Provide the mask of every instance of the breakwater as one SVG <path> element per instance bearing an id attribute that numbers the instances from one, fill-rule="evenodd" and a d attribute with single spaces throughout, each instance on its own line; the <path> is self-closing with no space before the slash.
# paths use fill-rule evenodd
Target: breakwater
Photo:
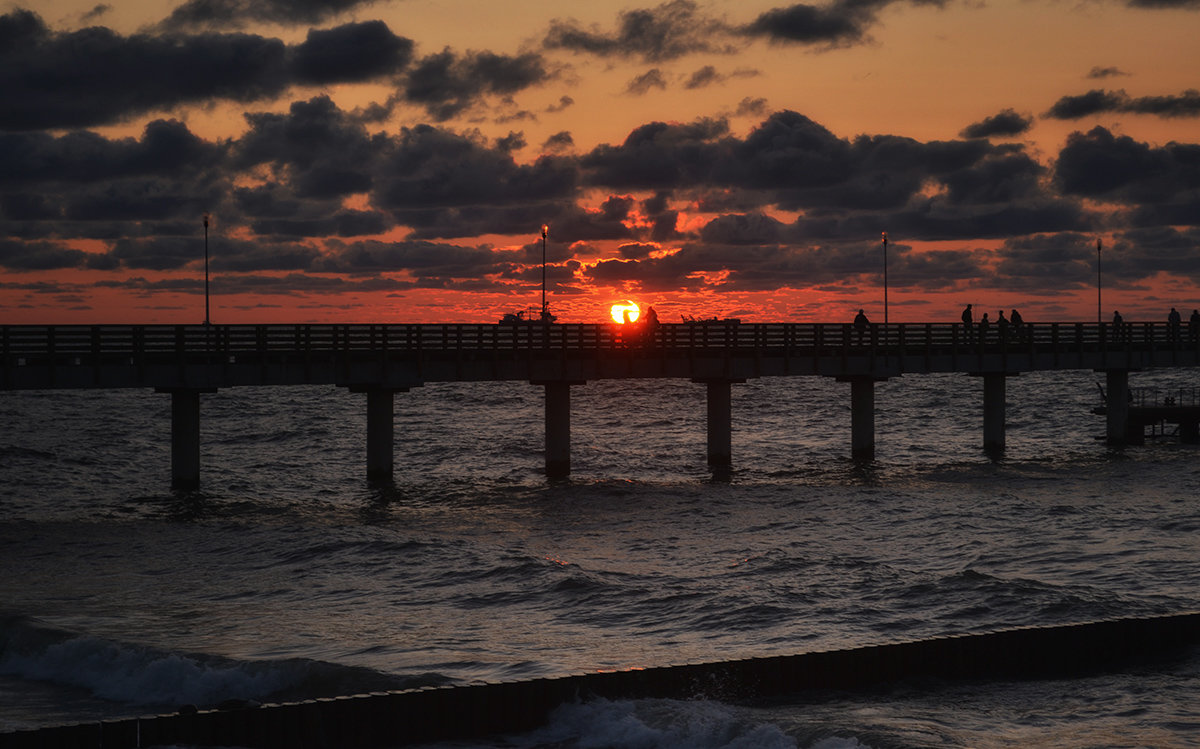
<path id="1" fill-rule="evenodd" d="M 274 705 L 231 705 L 215 710 L 184 710 L 179 713 L 0 734 L 0 746 L 15 749 L 119 749 L 172 744 L 229 745 L 269 749 L 383 748 L 521 732 L 540 726 L 555 707 L 578 700 L 648 698 L 707 699 L 736 702 L 774 696 L 869 688 L 906 679 L 981 680 L 1074 677 L 1138 664 L 1149 658 L 1170 656 L 1200 643 L 1200 613 L 1181 614 L 1018 629 L 841 650 L 703 664 L 658 667 L 511 682 L 376 693 Z"/>

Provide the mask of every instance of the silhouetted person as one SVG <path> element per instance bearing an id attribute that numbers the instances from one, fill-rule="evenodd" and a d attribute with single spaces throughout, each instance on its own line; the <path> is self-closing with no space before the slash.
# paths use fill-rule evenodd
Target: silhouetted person
<path id="1" fill-rule="evenodd" d="M 655 342 L 656 334 L 659 324 L 658 315 L 654 308 L 651 306 L 647 308 L 644 318 L 644 329 L 643 334 L 646 345 L 651 345 Z"/>
<path id="2" fill-rule="evenodd" d="M 854 319 L 853 323 L 858 335 L 858 342 L 861 344 L 870 324 L 868 319 L 863 309 L 860 309 Z"/>
<path id="3" fill-rule="evenodd" d="M 972 306 L 971 304 L 967 304 L 961 315 L 961 319 L 964 325 L 965 329 L 968 333 L 972 330 L 973 323 Z"/>
<path id="4" fill-rule="evenodd" d="M 999 336 L 1002 342 L 1007 341 L 1009 330 L 1009 321 L 1005 318 L 1004 311 L 1000 310 L 998 314 L 997 324 Z"/>
<path id="5" fill-rule="evenodd" d="M 1114 342 L 1120 340 L 1124 324 L 1123 319 L 1119 311 L 1114 311 L 1111 325 L 1112 329 L 1111 334 L 1111 338 Z"/>
<path id="6" fill-rule="evenodd" d="M 1189 338 L 1193 344 L 1197 343 L 1200 338 L 1200 310 L 1194 309 L 1189 319 Z"/>
<path id="7" fill-rule="evenodd" d="M 1024 322 L 1018 310 L 1014 308 L 1011 312 L 1010 321 L 1014 338 L 1020 338 L 1022 335 Z"/>
<path id="8" fill-rule="evenodd" d="M 1172 307 L 1168 317 L 1170 339 L 1173 341 L 1177 341 L 1179 337 L 1181 319 L 1180 315 L 1175 307 Z"/>
<path id="9" fill-rule="evenodd" d="M 979 322 L 979 341 L 981 344 L 986 342 L 986 339 L 990 324 L 988 313 L 984 313 Z"/>

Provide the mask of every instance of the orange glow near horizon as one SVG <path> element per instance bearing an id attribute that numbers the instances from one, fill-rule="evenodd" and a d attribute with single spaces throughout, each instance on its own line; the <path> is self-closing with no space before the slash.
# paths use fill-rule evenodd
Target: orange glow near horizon
<path id="1" fill-rule="evenodd" d="M 610 312 L 612 319 L 617 323 L 622 323 L 626 322 L 625 316 L 628 315 L 628 322 L 636 322 L 640 315 L 640 310 L 636 303 L 626 300 L 612 305 Z"/>

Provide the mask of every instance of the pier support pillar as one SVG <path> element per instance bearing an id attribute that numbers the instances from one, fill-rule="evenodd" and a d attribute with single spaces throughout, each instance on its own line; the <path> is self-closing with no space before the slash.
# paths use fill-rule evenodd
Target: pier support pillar
<path id="1" fill-rule="evenodd" d="M 1105 405 L 1106 419 L 1106 438 L 1109 445 L 1117 446 L 1126 445 L 1128 437 L 1128 413 L 1129 403 L 1128 370 L 1106 370 L 1106 401 Z"/>
<path id="2" fill-rule="evenodd" d="M 706 399 L 707 465 L 718 469 L 729 469 L 732 465 L 732 384 L 745 382 L 744 379 L 697 379 L 692 381 L 706 385 Z"/>
<path id="3" fill-rule="evenodd" d="M 560 380 L 535 383 L 544 385 L 545 397 L 545 474 L 551 478 L 562 478 L 568 476 L 570 472 L 570 385 L 585 383 Z"/>
<path id="4" fill-rule="evenodd" d="M 985 451 L 994 452 L 1001 452 L 1005 449 L 1006 435 L 1006 373 L 984 373 L 983 436 L 983 446 Z"/>
<path id="5" fill-rule="evenodd" d="M 392 480 L 394 473 L 394 393 L 399 392 L 407 392 L 409 388 L 402 388 L 371 386 L 349 386 L 350 392 L 367 394 L 366 455 L 366 469 L 368 481 L 385 482 Z"/>
<path id="6" fill-rule="evenodd" d="M 850 377 L 851 391 L 851 437 L 852 457 L 856 460 L 873 460 L 875 453 L 874 412 L 875 408 L 874 387 L 876 380 L 870 377 Z"/>
<path id="7" fill-rule="evenodd" d="M 171 412 L 172 416 L 171 431 L 171 485 L 173 489 L 190 490 L 198 488 L 200 477 L 200 393 L 216 393 L 216 388 L 159 388 L 155 392 L 168 393 L 172 396 Z"/>

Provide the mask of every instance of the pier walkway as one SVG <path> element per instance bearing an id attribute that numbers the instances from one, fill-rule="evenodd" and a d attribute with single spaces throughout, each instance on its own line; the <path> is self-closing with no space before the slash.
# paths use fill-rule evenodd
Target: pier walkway
<path id="1" fill-rule="evenodd" d="M 525 381 L 545 388 L 546 470 L 552 476 L 570 471 L 570 388 L 598 379 L 685 378 L 707 386 L 708 461 L 717 467 L 731 464 L 731 386 L 751 378 L 777 376 L 826 376 L 850 383 L 852 453 L 860 458 L 874 453 L 874 383 L 898 376 L 956 371 L 984 378 L 983 445 L 990 449 L 1003 449 L 1006 378 L 1030 371 L 1088 369 L 1106 373 L 1108 441 L 1123 444 L 1129 432 L 1128 373 L 1142 369 L 1200 366 L 1199 332 L 1160 323 L 1132 323 L 1116 329 L 1105 323 L 1033 323 L 1002 335 L 994 326 L 985 337 L 959 323 L 899 323 L 859 329 L 849 324 L 705 322 L 640 327 L 609 324 L 469 324 L 0 326 L 0 390 L 149 387 L 172 396 L 172 479 L 178 487 L 199 482 L 199 395 L 230 387 L 333 384 L 367 395 L 367 473 L 374 478 L 389 478 L 393 471 L 393 395 L 430 382 Z"/>

